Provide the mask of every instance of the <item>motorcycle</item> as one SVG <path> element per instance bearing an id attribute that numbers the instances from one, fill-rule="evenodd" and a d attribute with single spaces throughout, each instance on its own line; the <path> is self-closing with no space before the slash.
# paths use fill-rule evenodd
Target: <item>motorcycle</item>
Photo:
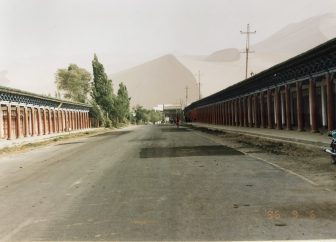
<path id="1" fill-rule="evenodd" d="M 324 149 L 324 151 L 331 155 L 331 162 L 332 164 L 336 164 L 336 130 L 332 130 L 334 131 L 330 131 L 328 134 L 329 137 L 332 137 L 332 142 L 331 140 L 330 148 Z"/>

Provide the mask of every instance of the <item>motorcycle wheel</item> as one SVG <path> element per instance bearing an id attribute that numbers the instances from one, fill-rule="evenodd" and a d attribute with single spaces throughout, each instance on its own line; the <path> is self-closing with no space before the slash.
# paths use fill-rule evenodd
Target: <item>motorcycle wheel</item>
<path id="1" fill-rule="evenodd" d="M 336 156 L 332 156 L 331 159 L 331 164 L 336 164 Z"/>

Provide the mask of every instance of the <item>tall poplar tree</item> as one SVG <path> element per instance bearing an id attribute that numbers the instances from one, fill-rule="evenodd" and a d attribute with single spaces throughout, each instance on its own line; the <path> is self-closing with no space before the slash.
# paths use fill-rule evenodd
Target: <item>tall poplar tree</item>
<path id="1" fill-rule="evenodd" d="M 116 113 L 119 122 L 125 122 L 128 117 L 129 117 L 130 105 L 130 98 L 128 94 L 127 88 L 122 81 L 119 85 L 119 87 L 117 95 L 115 102 Z"/>
<path id="2" fill-rule="evenodd" d="M 112 81 L 108 78 L 106 72 L 105 74 L 104 66 L 99 62 L 97 57 L 95 53 L 92 63 L 93 71 L 92 95 L 92 97 L 96 103 L 107 115 L 110 120 L 112 120 L 115 112 L 114 103 L 114 96 L 113 92 Z"/>

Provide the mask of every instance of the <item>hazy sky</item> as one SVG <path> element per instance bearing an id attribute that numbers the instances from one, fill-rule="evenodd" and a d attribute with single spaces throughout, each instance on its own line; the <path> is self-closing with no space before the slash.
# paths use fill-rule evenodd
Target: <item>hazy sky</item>
<path id="1" fill-rule="evenodd" d="M 38 84 L 51 91 L 55 70 L 75 61 L 85 68 L 90 68 L 91 60 L 94 52 L 98 54 L 108 73 L 112 73 L 161 55 L 169 53 L 192 55 L 209 54 L 214 51 L 229 47 L 236 47 L 240 48 L 244 46 L 244 40 L 239 31 L 249 23 L 257 32 L 250 41 L 254 43 L 264 39 L 288 24 L 300 21 L 313 16 L 330 12 L 336 13 L 336 0 L 180 0 L 25 0 L 0 0 L 0 79 L 9 81 L 16 87 L 39 91 Z"/>

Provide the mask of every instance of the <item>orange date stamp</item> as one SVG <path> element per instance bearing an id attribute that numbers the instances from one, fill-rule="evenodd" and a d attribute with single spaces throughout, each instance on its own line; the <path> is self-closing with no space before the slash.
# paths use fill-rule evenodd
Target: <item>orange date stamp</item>
<path id="1" fill-rule="evenodd" d="M 278 220 L 284 217 L 288 218 L 288 217 L 296 219 L 302 218 L 306 218 L 315 219 L 316 217 L 316 215 L 315 210 L 302 211 L 298 210 L 294 210 L 283 212 L 280 211 L 275 209 L 266 209 L 265 211 L 265 215 L 267 219 L 272 220 Z"/>

